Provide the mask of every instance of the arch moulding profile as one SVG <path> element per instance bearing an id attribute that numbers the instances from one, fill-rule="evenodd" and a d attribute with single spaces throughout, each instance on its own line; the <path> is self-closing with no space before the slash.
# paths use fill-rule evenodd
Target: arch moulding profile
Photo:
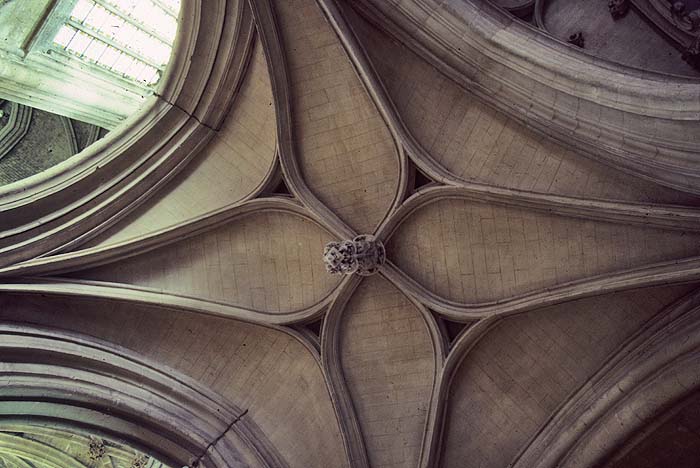
<path id="1" fill-rule="evenodd" d="M 122 123 L 104 138 L 77 155 L 43 172 L 0 188 L 0 265 L 7 265 L 74 247 L 100 232 L 138 206 L 182 169 L 207 143 L 217 132 L 236 96 L 247 66 L 254 39 L 254 23 L 246 0 L 182 0 L 178 31 L 170 64 L 156 91 L 142 110 Z"/>
<path id="2" fill-rule="evenodd" d="M 565 45 L 531 26 L 516 20 L 505 11 L 485 0 L 385 0 L 361 0 L 352 4 L 356 11 L 433 65 L 445 75 L 495 108 L 584 155 L 638 176 L 675 189 L 694 194 L 700 193 L 700 173 L 696 163 L 698 159 L 699 91 L 696 79 L 639 70 L 588 55 Z"/>
<path id="3" fill-rule="evenodd" d="M 287 467 L 285 461 L 247 413 L 189 378 L 147 362 L 133 354 L 86 336 L 71 333 L 21 325 L 7 324 L 0 326 L 0 351 L 4 359 L 0 377 L 4 383 L 0 388 L 0 425 L 27 424 L 75 430 L 107 437 L 138 449 L 173 467 L 190 466 L 196 459 L 200 468 L 225 468 L 238 466 Z"/>
<path id="4" fill-rule="evenodd" d="M 629 339 L 588 382 L 577 391 L 538 432 L 509 466 L 514 468 L 577 467 L 601 466 L 638 431 L 649 424 L 680 401 L 699 390 L 700 385 L 700 293 L 695 291 L 654 317 L 648 326 Z"/>

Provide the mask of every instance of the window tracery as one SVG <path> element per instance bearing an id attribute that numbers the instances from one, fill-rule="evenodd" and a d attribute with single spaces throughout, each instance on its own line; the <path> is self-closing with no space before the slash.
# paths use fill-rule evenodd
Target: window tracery
<path id="1" fill-rule="evenodd" d="M 172 1 L 166 3 L 156 0 L 79 0 L 73 8 L 69 16 L 53 38 L 53 51 L 64 52 L 131 80 L 148 85 L 153 85 L 158 82 L 169 59 L 177 27 L 177 14 L 180 2 Z"/>

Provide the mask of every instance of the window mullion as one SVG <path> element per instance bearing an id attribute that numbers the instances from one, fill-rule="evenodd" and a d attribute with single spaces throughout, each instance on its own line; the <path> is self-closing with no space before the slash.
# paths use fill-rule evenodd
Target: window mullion
<path id="1" fill-rule="evenodd" d="M 160 71 L 163 71 L 163 66 L 154 62 L 138 53 L 115 41 L 103 34 L 76 21 L 71 18 L 68 20 L 67 24 L 74 28 L 79 30 L 91 36 L 96 38 L 100 41 L 105 43 L 142 62 Z"/>
<path id="2" fill-rule="evenodd" d="M 170 16 L 174 18 L 176 20 L 178 19 L 178 15 L 176 11 L 171 10 L 169 6 L 159 0 L 150 0 L 154 3 Z"/>
<path id="3" fill-rule="evenodd" d="M 91 0 L 93 1 L 115 15 L 122 19 L 136 28 L 145 32 L 164 44 L 170 46 L 170 42 L 155 30 L 147 25 L 136 20 L 113 6 L 109 3 L 103 0 Z"/>

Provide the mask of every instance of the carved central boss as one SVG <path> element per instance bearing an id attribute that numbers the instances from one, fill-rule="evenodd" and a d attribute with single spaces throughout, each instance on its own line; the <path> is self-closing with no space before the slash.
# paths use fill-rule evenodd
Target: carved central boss
<path id="1" fill-rule="evenodd" d="M 323 254 L 323 258 L 327 271 L 332 274 L 351 274 L 356 273 L 362 276 L 368 276 L 376 273 L 381 265 L 385 262 L 386 257 L 384 245 L 372 235 L 360 235 L 351 240 L 345 240 L 338 242 L 331 242 L 326 245 Z"/>

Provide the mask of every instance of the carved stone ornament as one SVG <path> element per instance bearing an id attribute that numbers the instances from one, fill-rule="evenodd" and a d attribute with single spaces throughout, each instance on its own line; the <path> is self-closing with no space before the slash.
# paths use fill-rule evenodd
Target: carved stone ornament
<path id="1" fill-rule="evenodd" d="M 106 453 L 105 445 L 103 440 L 91 436 L 88 447 L 88 455 L 91 461 L 94 462 L 98 461 L 104 457 Z"/>
<path id="2" fill-rule="evenodd" d="M 582 32 L 577 32 L 577 33 L 570 35 L 567 42 L 581 48 L 584 48 L 585 42 Z"/>
<path id="3" fill-rule="evenodd" d="M 130 466 L 130 468 L 146 468 L 146 466 L 150 458 L 142 454 L 141 454 L 137 456 L 136 456 L 132 462 Z"/>
<path id="4" fill-rule="evenodd" d="M 609 0 L 608 5 L 609 10 L 612 17 L 615 20 L 621 19 L 623 17 L 628 13 L 630 7 L 629 0 Z"/>
<path id="5" fill-rule="evenodd" d="M 323 258 L 327 271 L 332 274 L 351 274 L 355 273 L 362 276 L 368 276 L 376 273 L 381 265 L 385 262 L 386 257 L 384 245 L 372 235 L 360 235 L 351 240 L 345 240 L 338 242 L 331 242 L 326 245 L 323 254 Z"/>
<path id="6" fill-rule="evenodd" d="M 684 60 L 695 69 L 700 70 L 700 36 L 695 38 L 695 39 L 689 47 L 683 51 L 682 55 L 682 59 Z"/>
<path id="7" fill-rule="evenodd" d="M 695 9 L 689 12 L 684 1 L 675 1 L 670 6 L 670 13 L 674 24 L 682 30 L 693 33 L 697 31 L 700 27 L 700 9 Z"/>

